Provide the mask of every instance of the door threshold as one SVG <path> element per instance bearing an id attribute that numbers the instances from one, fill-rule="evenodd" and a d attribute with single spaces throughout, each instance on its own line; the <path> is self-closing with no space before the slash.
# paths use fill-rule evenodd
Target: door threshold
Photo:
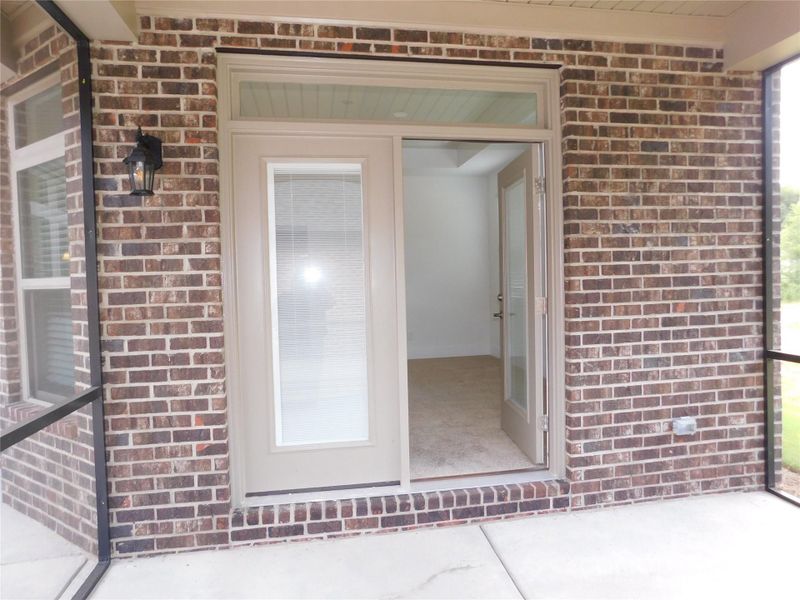
<path id="1" fill-rule="evenodd" d="M 248 508 L 281 504 L 289 504 L 305 502 L 314 502 L 344 500 L 395 495 L 405 493 L 409 493 L 408 489 L 399 484 L 391 486 L 376 486 L 360 488 L 331 488 L 291 493 L 273 494 L 266 496 L 253 496 L 245 497 L 242 503 L 243 508 Z"/>
<path id="2" fill-rule="evenodd" d="M 331 488 L 309 491 L 262 496 L 246 497 L 242 503 L 242 508 L 251 508 L 281 504 L 345 500 L 427 492 L 453 490 L 510 484 L 520 484 L 547 481 L 554 481 L 558 478 L 550 471 L 543 467 L 519 471 L 413 481 L 408 485 L 378 486 L 359 488 L 335 489 Z"/>
<path id="3" fill-rule="evenodd" d="M 510 469 L 460 474 L 456 475 L 433 476 L 414 478 L 412 476 L 411 483 L 417 483 L 435 481 L 454 480 L 471 478 L 498 475 L 508 475 L 518 473 L 531 473 L 545 468 L 533 466 L 514 469 Z"/>
<path id="4" fill-rule="evenodd" d="M 518 484 L 553 480 L 557 479 L 554 474 L 544 467 L 534 468 L 528 469 L 457 477 L 435 478 L 412 481 L 410 487 L 411 492 L 443 491 L 447 490 L 482 487 L 509 484 Z"/>
<path id="5" fill-rule="evenodd" d="M 260 497 L 265 498 L 281 496 L 305 494 L 328 491 L 339 491 L 354 490 L 372 488 L 393 488 L 400 485 L 400 481 L 396 481 L 354 484 L 323 487 L 317 487 L 277 490 L 247 493 L 245 497 Z"/>

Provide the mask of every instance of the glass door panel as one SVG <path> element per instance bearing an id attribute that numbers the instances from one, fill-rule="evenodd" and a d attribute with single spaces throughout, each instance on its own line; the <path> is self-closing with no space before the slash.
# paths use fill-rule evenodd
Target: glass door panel
<path id="1" fill-rule="evenodd" d="M 507 398 L 522 410 L 527 412 L 528 402 L 527 396 L 528 328 L 527 314 L 528 300 L 526 213 L 525 179 L 521 178 L 502 191 L 505 203 L 504 236 L 504 267 L 505 289 L 504 298 L 506 326 L 507 331 L 505 349 L 507 360 Z"/>
<path id="2" fill-rule="evenodd" d="M 273 300 L 274 322 L 278 325 L 273 337 L 275 366 L 276 438 L 277 445 L 314 444 L 368 439 L 367 338 L 364 239 L 362 212 L 362 178 L 360 165 L 315 165 L 289 164 L 271 168 L 271 230 L 274 264 L 271 270 L 275 295 Z"/>

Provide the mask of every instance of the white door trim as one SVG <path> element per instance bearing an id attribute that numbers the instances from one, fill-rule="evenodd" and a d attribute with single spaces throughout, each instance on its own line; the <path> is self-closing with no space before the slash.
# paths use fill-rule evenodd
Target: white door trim
<path id="1" fill-rule="evenodd" d="M 329 137 L 339 135 L 392 137 L 394 146 L 395 240 L 398 339 L 401 476 L 399 491 L 411 492 L 408 427 L 407 352 L 405 337 L 405 281 L 402 176 L 402 142 L 404 138 L 509 142 L 538 142 L 543 144 L 546 167 L 545 181 L 547 204 L 547 299 L 548 329 L 547 400 L 549 420 L 547 477 L 562 480 L 566 475 L 563 224 L 561 138 L 559 100 L 559 72 L 553 69 L 413 62 L 372 61 L 360 59 L 288 57 L 227 54 L 218 54 L 217 72 L 220 168 L 221 239 L 225 345 L 232 501 L 235 506 L 253 505 L 253 498 L 245 500 L 243 485 L 244 445 L 240 437 L 243 417 L 239 396 L 237 368 L 238 363 L 237 292 L 235 269 L 231 148 L 233 134 L 242 132 Z M 399 123 L 234 120 L 235 74 L 244 72 L 264 78 L 289 69 L 295 77 L 319 77 L 322 71 L 342 83 L 355 81 L 368 75 L 385 84 L 424 78 L 431 87 L 439 81 L 454 80 L 480 82 L 488 89 L 502 80 L 504 89 L 535 90 L 538 95 L 541 114 L 537 128 L 477 125 L 414 125 Z M 350 489 L 327 493 L 341 498 L 363 495 L 363 490 Z M 542 472 L 530 473 L 531 480 L 541 480 Z M 473 478 L 464 478 L 452 487 L 461 487 Z M 307 500 L 320 494 L 312 493 L 296 500 Z M 275 499 L 265 498 L 259 504 L 273 503 Z M 393 493 L 398 490 L 380 488 L 382 493 Z"/>

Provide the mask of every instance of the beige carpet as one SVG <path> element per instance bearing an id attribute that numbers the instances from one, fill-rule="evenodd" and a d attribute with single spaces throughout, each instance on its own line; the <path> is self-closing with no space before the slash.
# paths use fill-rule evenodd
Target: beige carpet
<path id="1" fill-rule="evenodd" d="M 410 413 L 411 479 L 468 475 L 532 468 L 533 464 L 501 429 L 502 367 L 500 360 L 490 356 L 461 357 L 409 360 L 408 367 Z"/>

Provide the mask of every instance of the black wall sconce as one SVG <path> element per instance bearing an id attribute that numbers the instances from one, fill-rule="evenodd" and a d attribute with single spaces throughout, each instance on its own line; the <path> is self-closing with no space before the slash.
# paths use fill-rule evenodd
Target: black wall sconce
<path id="1" fill-rule="evenodd" d="M 136 137 L 137 145 L 123 161 L 128 167 L 131 190 L 130 194 L 136 196 L 148 196 L 153 195 L 153 188 L 155 171 L 161 168 L 163 164 L 162 155 L 162 140 L 154 136 L 144 135 L 139 126 Z"/>

